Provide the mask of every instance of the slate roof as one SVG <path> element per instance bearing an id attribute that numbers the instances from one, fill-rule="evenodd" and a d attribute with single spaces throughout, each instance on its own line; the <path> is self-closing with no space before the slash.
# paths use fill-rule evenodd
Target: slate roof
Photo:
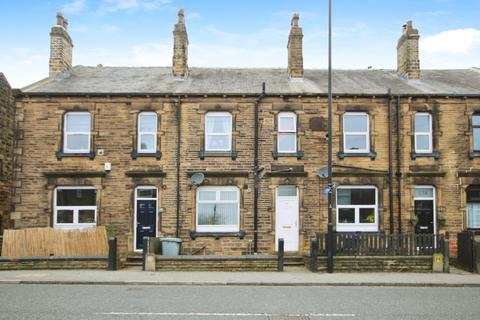
<path id="1" fill-rule="evenodd" d="M 171 67 L 95 67 L 75 66 L 72 73 L 53 79 L 44 79 L 23 89 L 24 93 L 39 94 L 120 94 L 124 93 L 139 94 L 170 94 L 175 95 L 192 94 L 240 94 L 253 95 L 261 93 L 261 84 L 265 81 L 267 94 L 289 95 L 294 94 L 314 95 L 327 93 L 327 70 L 305 70 L 305 76 L 303 80 L 289 80 L 286 69 L 199 68 L 190 68 L 189 75 L 185 80 L 174 79 L 171 75 Z M 422 70 L 420 80 L 409 80 L 398 76 L 395 70 L 334 70 L 333 90 L 336 95 L 348 94 L 353 95 L 378 95 L 385 94 L 390 87 L 393 94 L 432 95 L 471 95 L 480 94 L 480 69 L 472 68 L 457 70 Z"/>

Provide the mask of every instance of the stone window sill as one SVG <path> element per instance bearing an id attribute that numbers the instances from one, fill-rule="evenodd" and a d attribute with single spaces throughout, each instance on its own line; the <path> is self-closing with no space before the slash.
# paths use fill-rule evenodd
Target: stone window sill
<path id="1" fill-rule="evenodd" d="M 131 153 L 131 157 L 134 161 L 135 160 L 139 157 L 153 157 L 157 160 L 160 160 L 162 156 L 162 153 L 159 151 L 158 151 L 154 153 L 140 153 L 136 151 L 134 151 Z"/>
<path id="2" fill-rule="evenodd" d="M 472 160 L 477 157 L 480 157 L 480 151 L 472 151 L 474 152 L 470 152 L 469 155 L 469 159 Z"/>
<path id="3" fill-rule="evenodd" d="M 223 237 L 237 237 L 242 240 L 243 239 L 244 239 L 246 233 L 244 231 L 234 232 L 201 232 L 192 231 L 190 234 L 191 239 L 194 240 L 198 237 L 212 237 L 218 240 L 219 239 Z"/>
<path id="4" fill-rule="evenodd" d="M 412 160 L 416 160 L 416 158 L 423 157 L 431 157 L 435 159 L 436 160 L 440 159 L 440 152 L 436 151 L 435 151 L 431 153 L 421 153 L 411 152 L 411 158 Z"/>
<path id="5" fill-rule="evenodd" d="M 204 161 L 205 157 L 231 157 L 232 160 L 236 160 L 237 156 L 238 156 L 238 152 L 234 151 L 200 151 L 199 154 L 199 158 Z"/>
<path id="6" fill-rule="evenodd" d="M 347 153 L 342 151 L 338 153 L 338 157 L 340 160 L 344 160 L 344 158 L 349 157 L 368 157 L 372 160 L 375 160 L 377 155 L 378 154 L 374 151 L 372 151 L 364 153 Z"/>
<path id="7" fill-rule="evenodd" d="M 60 152 L 56 152 L 56 156 L 57 160 L 61 160 L 62 158 L 73 157 L 87 157 L 91 160 L 94 160 L 95 158 L 95 152 L 83 153 L 66 153 L 59 151 Z"/>
<path id="8" fill-rule="evenodd" d="M 299 151 L 290 153 L 286 153 L 274 151 L 272 154 L 273 158 L 276 160 L 280 157 L 296 157 L 298 161 L 299 160 L 302 159 L 304 155 L 304 153 L 303 151 Z"/>

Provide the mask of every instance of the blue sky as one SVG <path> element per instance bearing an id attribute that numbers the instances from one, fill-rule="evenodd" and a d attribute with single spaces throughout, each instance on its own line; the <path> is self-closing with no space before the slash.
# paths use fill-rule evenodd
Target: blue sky
<path id="1" fill-rule="evenodd" d="M 55 12 L 62 11 L 69 21 L 69 31 L 75 45 L 73 55 L 74 65 L 143 66 L 171 66 L 172 46 L 172 31 L 179 8 L 184 8 L 190 43 L 189 50 L 189 66 L 210 67 L 287 67 L 287 52 L 286 48 L 291 16 L 294 12 L 300 13 L 300 21 L 304 34 L 304 64 L 306 68 L 325 68 L 327 64 L 327 0 L 94 0 L 0 0 L 0 25 L 2 44 L 0 51 L 0 71 L 6 75 L 13 87 L 21 87 L 48 76 L 49 32 L 55 21 Z M 405 20 L 413 20 L 421 35 L 421 68 L 457 68 L 480 67 L 480 0 L 333 0 L 334 12 L 333 67 L 344 69 L 383 68 L 396 68 L 396 43 Z"/>

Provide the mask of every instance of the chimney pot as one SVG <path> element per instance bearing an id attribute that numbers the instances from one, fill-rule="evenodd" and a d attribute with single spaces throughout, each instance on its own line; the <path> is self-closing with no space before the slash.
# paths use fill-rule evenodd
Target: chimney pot
<path id="1" fill-rule="evenodd" d="M 185 23 L 184 9 L 182 8 L 183 9 L 179 9 L 178 14 L 178 23 Z"/>

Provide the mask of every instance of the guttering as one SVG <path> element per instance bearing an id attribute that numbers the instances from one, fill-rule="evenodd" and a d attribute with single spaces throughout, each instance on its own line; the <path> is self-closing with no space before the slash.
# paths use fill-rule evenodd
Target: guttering
<path id="1" fill-rule="evenodd" d="M 177 130 L 177 134 L 176 157 L 176 237 L 179 238 L 180 234 L 180 209 L 181 199 L 180 180 L 181 158 L 180 160 L 181 152 L 181 116 L 182 116 L 181 112 L 181 108 L 182 102 L 181 97 L 178 98 L 175 104 L 175 111 Z"/>
<path id="2" fill-rule="evenodd" d="M 262 93 L 256 98 L 254 112 L 254 149 L 254 223 L 253 246 L 253 250 L 255 254 L 258 252 L 258 209 L 259 187 L 259 182 L 260 178 L 259 175 L 260 171 L 259 160 L 259 110 L 261 101 L 265 96 L 265 81 L 262 84 Z"/>
<path id="3" fill-rule="evenodd" d="M 161 93 L 157 92 L 23 92 L 19 90 L 15 90 L 14 97 L 21 97 L 163 97 L 167 98 L 176 97 L 198 97 L 202 98 L 209 97 L 257 97 L 258 93 L 187 93 L 165 92 Z M 480 98 L 480 94 L 476 93 L 465 94 L 457 93 L 391 93 L 396 96 L 417 98 L 416 97 L 427 98 L 431 97 L 454 98 Z M 284 97 L 288 98 L 309 97 L 328 97 L 328 93 L 301 92 L 295 93 L 270 92 L 264 97 Z M 389 96 L 388 92 L 381 92 L 379 93 L 332 93 L 336 97 L 377 97 L 386 98 Z"/>
<path id="4" fill-rule="evenodd" d="M 402 233 L 402 219 L 401 214 L 402 210 L 401 181 L 402 174 L 401 171 L 401 139 L 400 135 L 401 127 L 401 107 L 400 103 L 401 101 L 401 97 L 397 95 L 397 99 L 396 110 L 397 111 L 396 118 L 396 127 L 397 131 L 396 133 L 397 139 L 396 148 L 397 170 L 396 169 L 397 189 L 398 215 L 398 233 Z"/>
<path id="5" fill-rule="evenodd" d="M 388 175 L 387 180 L 388 178 L 389 205 L 390 217 L 389 221 L 390 225 L 390 234 L 394 234 L 394 219 L 393 188 L 392 183 L 393 178 L 392 169 L 393 171 L 392 158 L 392 124 L 391 126 L 392 117 L 391 113 L 392 101 L 391 91 L 389 88 L 388 93 L 388 109 L 387 113 L 388 121 L 388 127 L 387 125 L 388 131 Z"/>

